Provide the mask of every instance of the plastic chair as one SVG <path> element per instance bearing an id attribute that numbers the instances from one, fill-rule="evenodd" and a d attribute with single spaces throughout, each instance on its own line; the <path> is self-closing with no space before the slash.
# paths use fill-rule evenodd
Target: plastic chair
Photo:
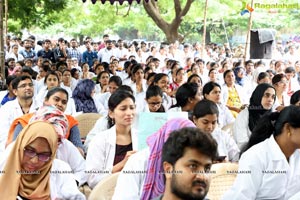
<path id="1" fill-rule="evenodd" d="M 221 199 L 225 192 L 230 189 L 234 182 L 237 175 L 238 168 L 238 164 L 236 163 L 218 163 L 212 165 L 211 172 L 215 172 L 216 173 L 212 173 L 210 187 L 207 196 L 208 199 L 213 200 L 217 200 Z"/>
<path id="2" fill-rule="evenodd" d="M 100 114 L 96 113 L 83 113 L 75 117 L 76 120 L 78 120 L 78 126 L 80 133 L 81 138 L 83 141 L 83 143 L 85 139 L 90 130 L 92 129 L 96 122 L 101 116 Z"/>
<path id="3" fill-rule="evenodd" d="M 114 193 L 115 188 L 119 174 L 120 172 L 112 174 L 111 175 L 105 178 L 96 185 L 90 194 L 88 200 L 111 200 Z"/>

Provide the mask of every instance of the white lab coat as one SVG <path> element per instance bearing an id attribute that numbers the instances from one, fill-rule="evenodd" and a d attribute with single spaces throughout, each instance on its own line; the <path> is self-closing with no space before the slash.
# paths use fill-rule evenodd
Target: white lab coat
<path id="1" fill-rule="evenodd" d="M 111 95 L 111 93 L 109 92 L 104 92 L 106 93 L 96 94 L 95 97 L 96 98 L 94 98 L 97 103 L 99 102 L 103 105 L 105 110 L 106 110 L 106 112 L 107 114 L 109 109 L 108 106 L 108 101 Z"/>
<path id="2" fill-rule="evenodd" d="M 108 121 L 107 116 L 103 116 L 99 118 L 96 122 L 94 126 L 87 135 L 84 144 L 85 151 L 87 152 L 88 150 L 89 145 L 94 137 L 95 136 L 99 133 L 100 133 L 108 129 Z"/>
<path id="3" fill-rule="evenodd" d="M 51 170 L 50 181 L 50 190 L 51 200 L 61 199 L 80 200 L 85 200 L 86 198 L 78 189 L 76 183 L 74 179 L 74 174 L 72 173 L 54 173 L 57 172 L 70 172 L 72 171 L 69 165 L 63 161 L 56 158 L 53 162 Z"/>
<path id="4" fill-rule="evenodd" d="M 228 108 L 227 108 L 225 104 L 221 103 L 219 104 L 217 104 L 219 112 L 218 123 L 219 123 L 219 127 L 221 127 L 221 128 L 229 124 L 234 122 L 235 120 L 234 116 L 232 114 Z"/>
<path id="5" fill-rule="evenodd" d="M 164 92 L 163 93 L 163 105 L 166 110 L 167 111 L 170 107 L 176 103 L 176 99 L 174 98 L 172 98 Z"/>
<path id="6" fill-rule="evenodd" d="M 13 120 L 23 115 L 24 115 L 20 105 L 19 106 L 18 98 L 15 99 L 15 100 L 7 102 L 7 103 L 0 108 L 0 125 L 1 129 L 0 134 L 0 155 L 4 152 L 5 146 L 7 140 L 9 129 Z M 38 107 L 36 102 L 33 97 L 33 100 L 30 108 L 29 113 L 35 112 Z"/>
<path id="7" fill-rule="evenodd" d="M 234 124 L 233 125 L 233 137 L 240 150 L 242 149 L 244 145 L 248 143 L 251 133 L 251 132 L 248 125 L 249 123 L 249 112 L 248 108 L 246 108 L 240 112 L 235 120 Z"/>
<path id="8" fill-rule="evenodd" d="M 136 200 L 140 199 L 141 194 L 142 194 L 144 182 L 145 181 L 146 173 L 143 173 L 143 171 L 146 171 L 150 154 L 149 148 L 145 148 L 129 157 L 123 169 L 119 174 L 117 182 L 112 200 Z"/>
<path id="9" fill-rule="evenodd" d="M 291 155 L 288 163 L 285 156 L 278 145 L 273 136 L 247 150 L 241 157 L 239 164 L 239 173 L 231 189 L 225 193 L 222 199 L 225 200 L 254 200 L 271 199 L 286 200 L 300 191 L 300 153 L 298 149 Z"/>
<path id="10" fill-rule="evenodd" d="M 86 165 L 86 161 L 85 160 L 80 153 L 77 148 L 69 140 L 65 139 L 63 141 L 62 139 L 62 144 L 60 144 L 57 151 L 56 158 L 57 158 L 64 161 L 69 164 L 74 174 L 76 181 L 78 181 L 79 186 L 83 185 L 86 181 L 87 183 L 87 176 L 85 172 Z"/>
<path id="11" fill-rule="evenodd" d="M 137 92 L 136 83 L 132 83 L 129 85 L 131 88 L 135 97 L 137 97 L 135 96 L 143 92 L 145 93 L 147 90 L 148 85 L 147 87 L 147 82 L 144 78 L 142 81 L 142 92 Z"/>
<path id="12" fill-rule="evenodd" d="M 238 162 L 239 158 L 239 153 L 240 151 L 237 145 L 233 139 L 232 139 L 228 133 L 223 132 L 220 128 L 216 128 L 212 133 L 212 137 L 217 141 L 218 147 L 218 152 L 219 156 L 226 156 L 225 160 L 232 162 Z"/>
<path id="13" fill-rule="evenodd" d="M 114 126 L 109 129 L 101 133 L 99 133 L 94 137 L 89 146 L 87 155 L 86 160 L 86 168 L 88 179 L 88 183 L 91 188 L 94 188 L 103 178 L 112 173 L 114 158 L 115 158 L 116 142 L 116 126 Z M 136 132 L 132 128 L 131 132 L 132 146 L 133 150 L 137 150 L 138 145 Z"/>
<path id="14" fill-rule="evenodd" d="M 290 98 L 285 91 L 283 94 L 283 101 L 284 105 L 282 106 L 289 106 L 290 104 Z M 275 112 L 277 111 L 276 108 L 282 105 L 280 104 L 278 98 L 276 97 L 274 104 L 272 108 L 272 111 Z"/>

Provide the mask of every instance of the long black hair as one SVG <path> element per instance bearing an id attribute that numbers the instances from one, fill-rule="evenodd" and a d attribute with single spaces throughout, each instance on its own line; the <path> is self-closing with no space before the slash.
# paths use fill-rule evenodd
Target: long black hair
<path id="1" fill-rule="evenodd" d="M 186 106 L 189 101 L 189 98 L 191 98 L 195 97 L 198 91 L 199 86 L 195 83 L 185 83 L 179 87 L 177 91 L 175 96 L 176 100 L 176 104 L 171 107 L 171 108 L 176 107 L 182 107 Z"/>
<path id="2" fill-rule="evenodd" d="M 130 92 L 123 90 L 117 90 L 117 91 L 113 93 L 110 97 L 108 101 L 108 107 L 110 111 L 114 111 L 114 110 L 121 102 L 127 98 L 131 98 L 134 103 L 135 101 L 135 100 L 134 96 Z M 114 122 L 112 118 L 111 119 L 108 113 L 107 117 L 108 121 L 108 128 L 111 128 L 114 124 Z"/>
<path id="3" fill-rule="evenodd" d="M 253 146 L 263 141 L 268 138 L 272 135 L 277 136 L 281 134 L 284 126 L 287 122 L 291 127 L 296 128 L 300 128 L 300 107 L 292 105 L 286 107 L 280 112 L 278 112 L 268 113 L 261 118 L 256 125 L 253 130 L 249 140 L 247 144 L 244 147 L 241 152 L 241 154 L 243 153 Z"/>

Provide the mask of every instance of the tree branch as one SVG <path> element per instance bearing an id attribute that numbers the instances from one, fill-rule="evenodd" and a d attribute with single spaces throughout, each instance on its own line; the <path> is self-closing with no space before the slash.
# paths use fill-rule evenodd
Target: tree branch
<path id="1" fill-rule="evenodd" d="M 179 16 L 182 10 L 180 0 L 174 0 L 175 15 L 175 16 Z"/>
<path id="2" fill-rule="evenodd" d="M 143 5 L 145 10 L 147 13 L 153 20 L 157 26 L 163 30 L 165 30 L 166 26 L 170 26 L 169 25 L 161 16 L 157 5 L 157 2 L 153 0 L 150 0 L 147 4 L 144 0 L 143 3 Z"/>
<path id="3" fill-rule="evenodd" d="M 178 13 L 176 12 L 176 15 L 171 24 L 171 26 L 178 27 L 179 27 L 180 23 L 182 22 L 183 18 L 187 13 L 190 9 L 191 5 L 192 4 L 194 0 L 187 0 L 186 5 L 185 5 L 183 10 L 181 10 L 181 8 L 180 9 L 180 13 Z M 176 4 L 180 4 L 180 3 L 179 0 L 174 0 L 175 7 L 175 11 L 176 9 Z M 182 7 L 180 5 L 178 6 Z"/>
<path id="4" fill-rule="evenodd" d="M 180 15 L 183 16 L 185 16 L 190 9 L 191 5 L 194 1 L 195 0 L 188 0 L 185 6 Z"/>

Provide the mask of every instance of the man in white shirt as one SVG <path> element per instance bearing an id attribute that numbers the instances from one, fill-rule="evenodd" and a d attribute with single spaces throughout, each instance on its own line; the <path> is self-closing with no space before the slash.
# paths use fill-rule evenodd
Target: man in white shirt
<path id="1" fill-rule="evenodd" d="M 36 103 L 33 98 L 34 94 L 34 89 L 32 79 L 28 76 L 20 76 L 13 80 L 12 83 L 13 90 L 16 96 L 16 99 L 12 101 L 8 102 L 3 106 L 0 109 L 0 125 L 1 129 L 0 138 L 0 154 L 4 151 L 10 126 L 14 119 L 23 115 L 26 114 L 33 112 L 37 109 Z"/>
<path id="2" fill-rule="evenodd" d="M 119 39 L 118 42 L 118 49 L 116 49 L 116 56 L 119 60 L 120 61 L 120 65 L 123 69 L 125 61 L 129 60 L 128 59 L 129 54 L 128 50 L 124 47 L 124 43 L 122 39 Z"/>
<path id="3" fill-rule="evenodd" d="M 98 59 L 102 62 L 110 63 L 110 60 L 111 56 L 116 56 L 117 54 L 115 49 L 113 49 L 113 45 L 111 40 L 107 40 L 106 43 L 106 48 L 101 49 L 98 53 Z"/>

